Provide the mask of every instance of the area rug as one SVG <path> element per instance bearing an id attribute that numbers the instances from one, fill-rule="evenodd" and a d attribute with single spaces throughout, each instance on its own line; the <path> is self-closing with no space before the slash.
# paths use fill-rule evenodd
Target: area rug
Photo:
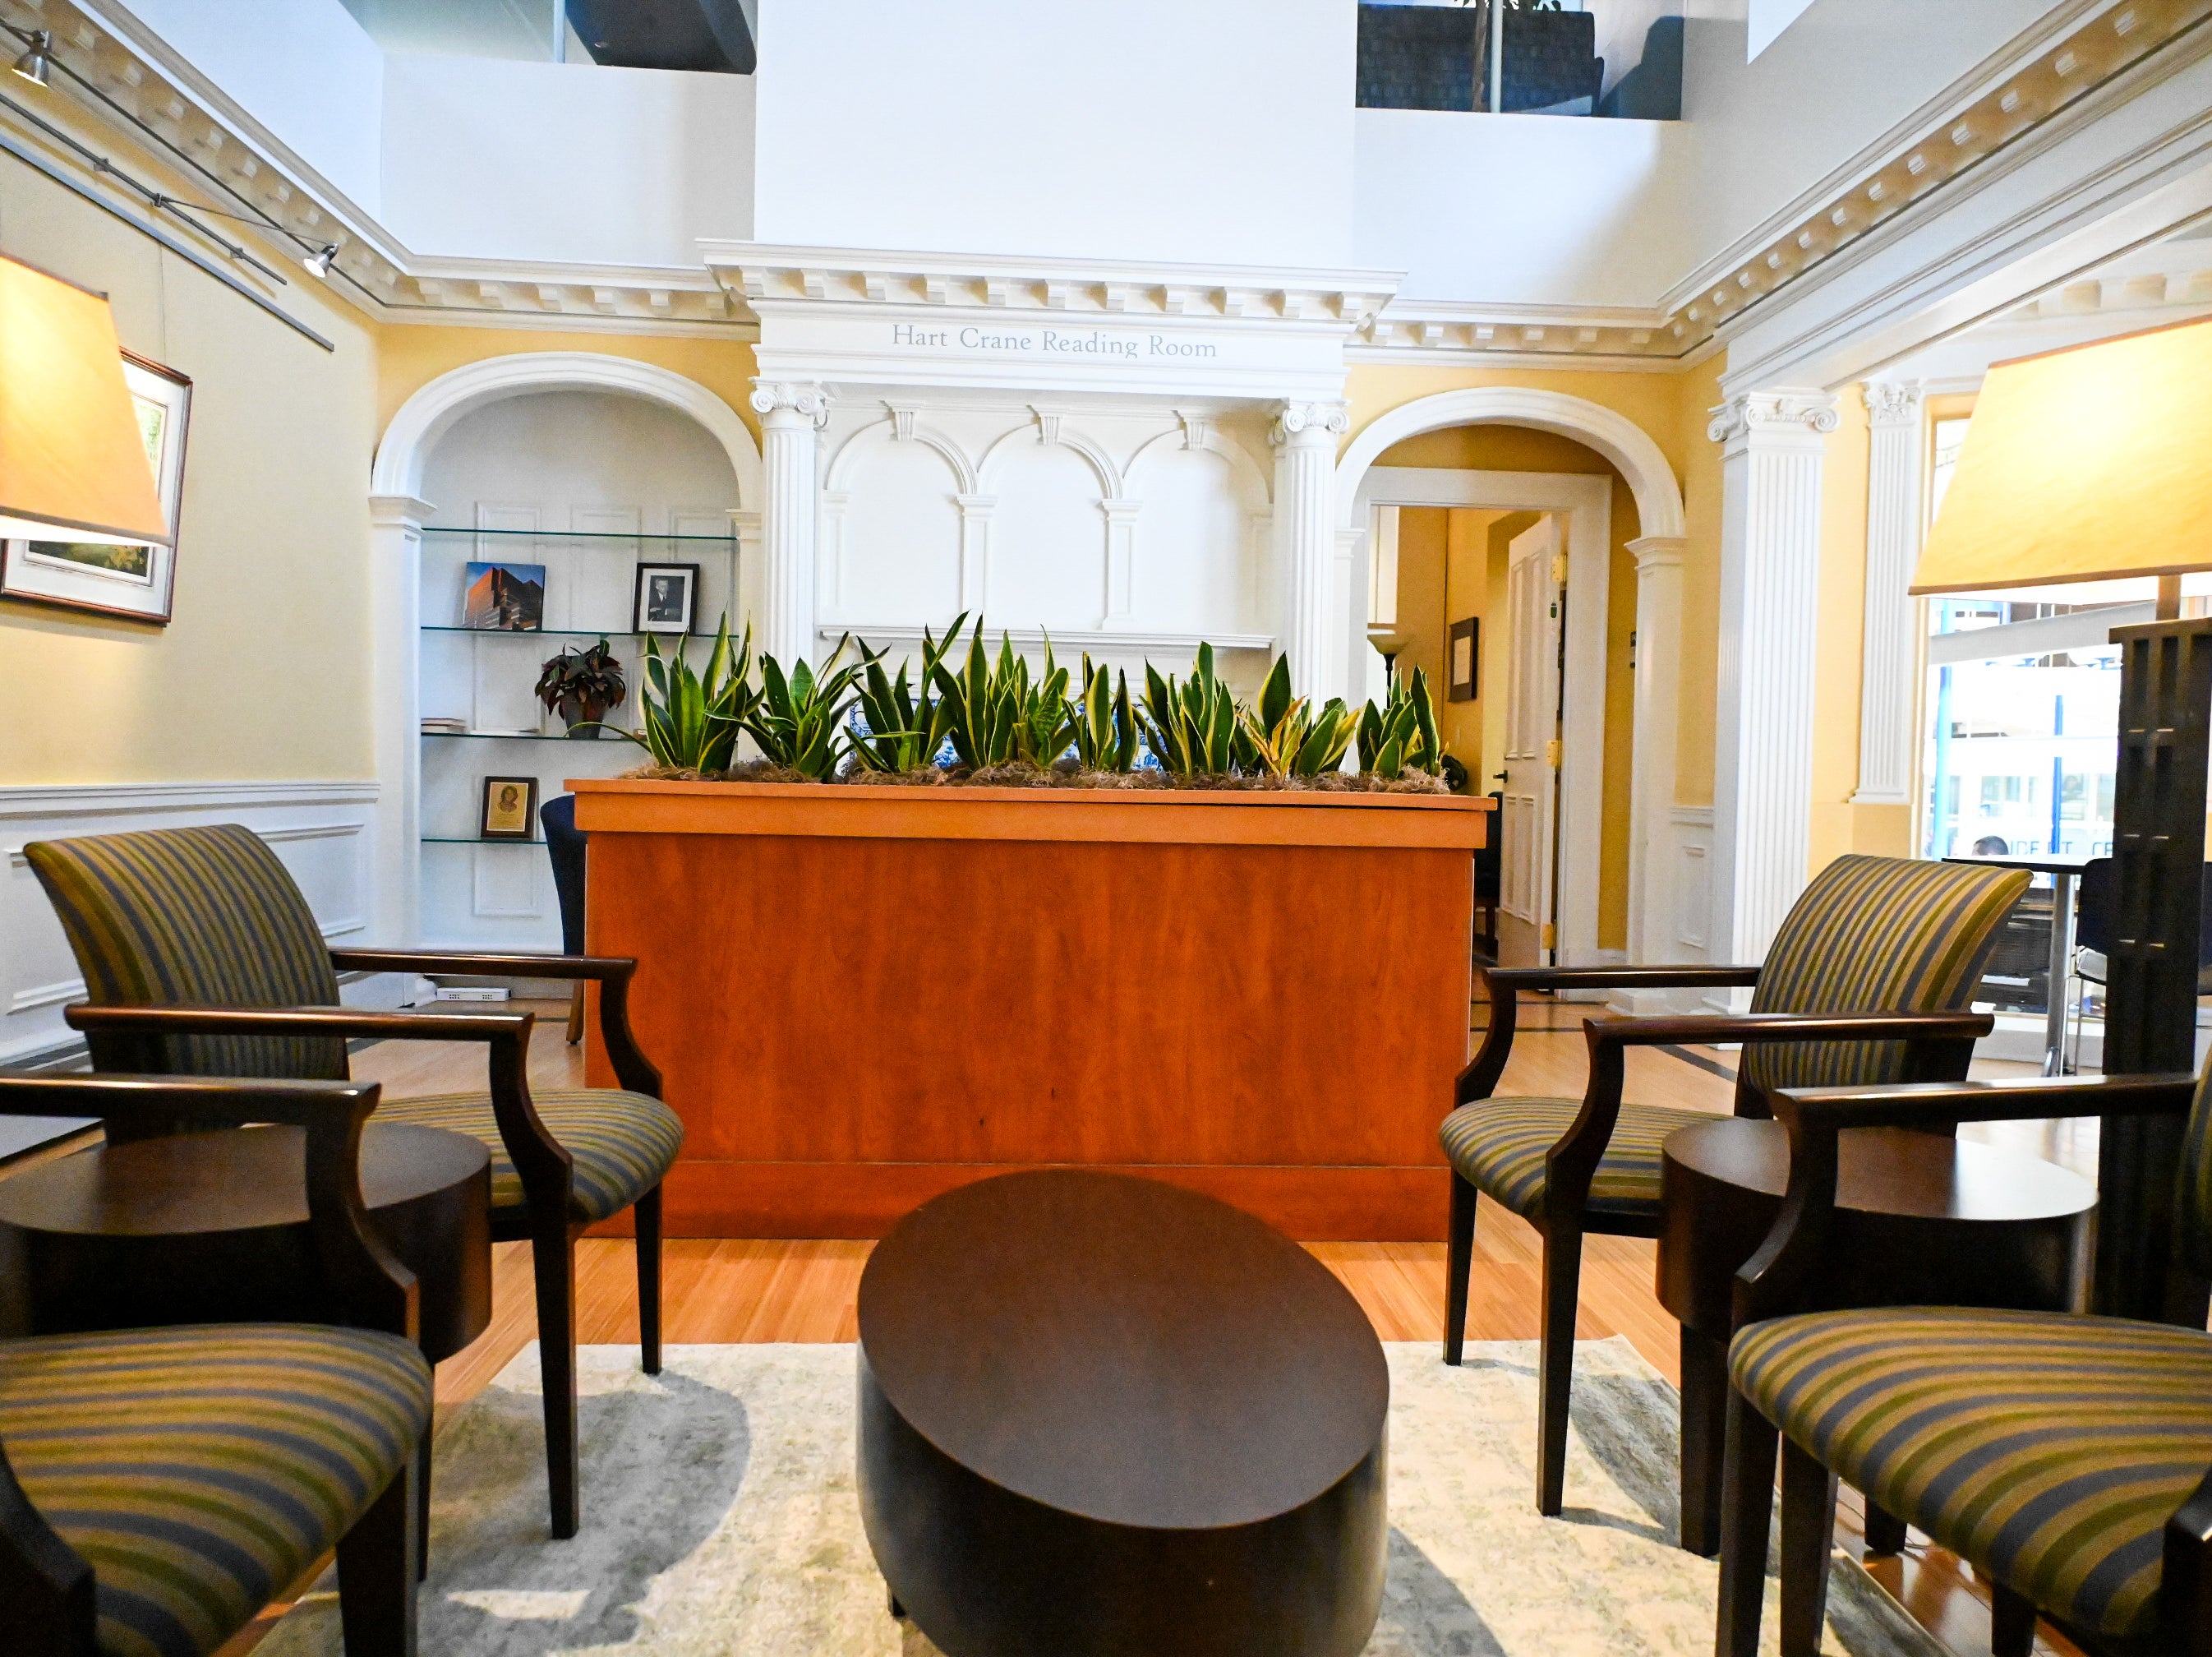
<path id="1" fill-rule="evenodd" d="M 854 1349 L 848 1345 L 753 1344 L 669 1347 L 660 1377 L 642 1376 L 632 1347 L 581 1349 L 584 1530 L 574 1540 L 548 1541 L 535 1349 L 527 1349 L 441 1431 L 437 1445 L 430 1576 L 422 1600 L 421 1649 L 441 1657 L 935 1657 L 921 1633 L 892 1619 L 860 1521 L 854 1473 Z M 1579 1345 L 1565 1514 L 1540 1520 L 1531 1501 L 1535 1425 L 1534 1343 L 1470 1343 L 1462 1368 L 1445 1368 L 1432 1343 L 1390 1345 L 1389 1556 L 1385 1605 L 1366 1657 L 1706 1657 L 1711 1649 L 1717 1568 L 1674 1547 L 1677 1403 L 1674 1390 L 1620 1338 Z M 1942 1651 L 1856 1567 L 1838 1559 L 1826 1651 L 1856 1657 L 1941 1657 Z M 328 1580 L 274 1627 L 255 1657 L 340 1657 L 335 1586 Z"/>

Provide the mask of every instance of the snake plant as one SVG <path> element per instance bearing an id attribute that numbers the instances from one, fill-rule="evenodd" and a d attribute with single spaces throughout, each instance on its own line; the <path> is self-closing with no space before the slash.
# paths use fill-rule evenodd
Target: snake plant
<path id="1" fill-rule="evenodd" d="M 763 689 L 744 723 L 768 762 L 817 781 L 829 780 L 837 771 L 841 757 L 837 736 L 864 664 L 859 661 L 840 664 L 851 639 L 843 636 L 818 674 L 802 659 L 794 662 L 787 676 L 773 655 L 761 656 Z"/>
<path id="2" fill-rule="evenodd" d="M 1046 767 L 1060 759 L 1074 742 L 1076 721 L 1067 699 L 1068 671 L 1055 665 L 1048 638 L 1041 676 L 1033 683 L 1028 667 L 1004 634 L 995 663 L 983 648 L 983 621 L 978 618 L 961 671 L 956 673 L 940 659 L 932 665 L 932 678 L 939 693 L 939 717 L 961 765 L 975 770 L 1018 761 Z"/>
<path id="3" fill-rule="evenodd" d="M 1086 652 L 1082 660 L 1082 692 L 1075 709 L 1074 741 L 1079 762 L 1086 770 L 1126 773 L 1133 769 L 1139 746 L 1140 732 L 1129 696 L 1126 671 L 1120 672 L 1109 696 L 1107 670 L 1103 665 L 1094 667 Z"/>
<path id="4" fill-rule="evenodd" d="M 860 642 L 864 669 L 857 688 L 858 709 L 867 730 L 851 734 L 849 746 L 858 768 L 872 772 L 894 774 L 917 770 L 932 762 L 944 744 L 951 720 L 944 702 L 932 695 L 937 664 L 955 643 L 966 621 L 965 612 L 955 618 L 941 643 L 925 628 L 919 678 L 909 685 L 909 663 L 902 658 L 895 680 L 884 673 L 880 654 Z"/>
<path id="5" fill-rule="evenodd" d="M 1239 706 L 1239 720 L 1257 770 L 1273 777 L 1310 777 L 1337 769 L 1358 728 L 1358 720 L 1340 698 L 1331 698 L 1316 717 L 1307 698 L 1292 698 L 1287 656 L 1278 656 L 1264 685 L 1257 708 Z"/>
<path id="6" fill-rule="evenodd" d="M 1162 675 L 1148 662 L 1146 668 L 1146 691 L 1142 704 L 1146 740 L 1164 770 L 1172 775 L 1226 773 L 1240 769 L 1240 761 L 1249 762 L 1254 757 L 1240 727 L 1237 699 L 1228 685 L 1216 675 L 1211 643 L 1200 643 L 1188 682 Z"/>
<path id="7" fill-rule="evenodd" d="M 1409 685 L 1393 673 L 1385 703 L 1380 710 L 1371 699 L 1365 705 L 1358 719 L 1358 740 L 1362 771 L 1392 779 L 1408 771 L 1437 773 L 1443 758 L 1432 699 L 1423 670 L 1416 667 Z"/>
<path id="8" fill-rule="evenodd" d="M 694 672 L 679 642 L 672 655 L 663 656 L 655 636 L 646 635 L 643 655 L 640 732 L 606 728 L 646 748 L 658 767 L 714 776 L 728 770 L 739 733 L 744 728 L 759 694 L 750 685 L 750 627 L 733 652 L 725 613 L 703 673 Z"/>

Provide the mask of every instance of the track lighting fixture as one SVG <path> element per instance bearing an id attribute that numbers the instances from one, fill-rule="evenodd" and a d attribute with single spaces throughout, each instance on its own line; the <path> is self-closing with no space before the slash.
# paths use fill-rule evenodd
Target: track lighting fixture
<path id="1" fill-rule="evenodd" d="M 40 30 L 28 36 L 30 46 L 12 64 L 15 74 L 42 88 L 48 87 L 50 81 L 52 37 L 50 31 Z"/>
<path id="2" fill-rule="evenodd" d="M 336 244 L 325 244 L 302 258 L 301 262 L 308 273 L 319 279 L 327 279 L 333 262 L 339 251 Z"/>

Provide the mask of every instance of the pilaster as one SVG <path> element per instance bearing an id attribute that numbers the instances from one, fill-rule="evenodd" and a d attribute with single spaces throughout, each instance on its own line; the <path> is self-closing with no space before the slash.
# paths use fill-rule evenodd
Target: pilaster
<path id="1" fill-rule="evenodd" d="M 818 518 L 817 435 L 828 419 L 828 397 L 822 386 L 811 382 L 763 380 L 757 378 L 750 403 L 762 418 L 765 496 L 763 515 L 763 612 L 759 647 L 787 667 L 814 656 Z"/>
<path id="2" fill-rule="evenodd" d="M 1633 681 L 1634 767 L 1632 783 L 1628 958 L 1634 964 L 1656 964 L 1674 959 L 1675 928 L 1669 923 L 1673 892 L 1668 876 L 1675 789 L 1680 674 L 1684 537 L 1648 536 L 1629 542 L 1638 575 Z"/>
<path id="3" fill-rule="evenodd" d="M 961 610 L 972 617 L 980 615 L 987 606 L 988 584 L 989 527 L 998 497 L 977 494 L 960 494 L 954 496 L 960 517 L 960 550 L 959 578 Z"/>
<path id="4" fill-rule="evenodd" d="M 1340 650 L 1331 648 L 1338 623 L 1350 618 L 1333 615 L 1332 588 L 1337 584 L 1336 530 L 1333 509 L 1334 474 L 1338 437 L 1348 429 L 1348 411 L 1343 403 L 1291 401 L 1280 405 L 1270 434 L 1275 450 L 1274 521 L 1279 566 L 1285 573 L 1285 595 L 1282 648 L 1288 655 L 1294 691 L 1320 700 L 1345 689 L 1331 680 L 1343 679 L 1348 671 Z"/>
<path id="5" fill-rule="evenodd" d="M 1710 947 L 1715 961 L 1728 964 L 1761 962 L 1780 922 L 1808 880 L 1818 568 L 1826 437 L 1839 424 L 1836 399 L 1822 392 L 1778 390 L 1741 394 L 1715 411 L 1708 436 L 1723 446 L 1721 615 L 1717 655 L 1714 915 Z"/>
<path id="6" fill-rule="evenodd" d="M 1104 612 L 1106 624 L 1126 623 L 1134 612 L 1134 533 L 1140 503 L 1122 499 L 1099 502 L 1107 523 L 1107 571 Z"/>
<path id="7" fill-rule="evenodd" d="M 379 788 L 372 854 L 374 903 L 370 939 L 380 944 L 405 947 L 420 941 L 421 715 L 420 702 L 422 531 L 436 509 L 428 502 L 407 495 L 372 495 L 369 499 L 371 539 L 374 748 Z"/>
<path id="8" fill-rule="evenodd" d="M 1925 438 L 1923 391 L 1918 382 L 1869 381 L 1863 388 L 1869 423 L 1869 458 L 1858 787 L 1852 803 L 1894 806 L 1910 804 L 1920 655 L 1917 604 L 1907 591 L 1921 550 L 1924 522 Z"/>

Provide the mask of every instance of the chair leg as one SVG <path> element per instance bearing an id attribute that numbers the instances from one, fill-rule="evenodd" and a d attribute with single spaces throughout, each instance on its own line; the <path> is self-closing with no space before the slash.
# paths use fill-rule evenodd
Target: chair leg
<path id="1" fill-rule="evenodd" d="M 657 1185 L 636 1200 L 634 1209 L 640 1321 L 641 1368 L 646 1374 L 659 1374 L 662 1367 L 662 1227 L 663 1198 L 661 1187 Z"/>
<path id="2" fill-rule="evenodd" d="M 1443 1363 L 1455 1367 L 1462 1362 L 1471 1269 L 1471 1257 L 1478 1208 L 1478 1190 L 1455 1171 L 1452 1175 L 1449 1232 Z"/>
<path id="3" fill-rule="evenodd" d="M 414 1459 L 410 1458 L 337 1545 L 341 1616 L 345 1657 L 416 1657 L 418 1546 L 416 1531 L 416 1507 L 413 1488 Z"/>
<path id="4" fill-rule="evenodd" d="M 1726 1342 L 1684 1327 L 1680 1332 L 1680 1546 L 1705 1558 L 1715 1556 L 1720 1547 L 1720 1507 L 1729 1392 Z"/>
<path id="5" fill-rule="evenodd" d="M 1901 1553 L 1906 1545 L 1908 1527 L 1905 1520 L 1887 1512 L 1869 1497 L 1865 1500 L 1864 1536 L 1867 1553 L 1871 1556 L 1884 1556 Z"/>
<path id="6" fill-rule="evenodd" d="M 1991 1657 L 2031 1657 L 2036 1636 L 2037 1611 L 2032 1600 L 1993 1581 L 1989 1583 L 1992 1593 L 1991 1623 Z"/>
<path id="7" fill-rule="evenodd" d="M 1579 1228 L 1559 1228 L 1545 1232 L 1543 1248 L 1541 1324 L 1540 1331 L 1540 1356 L 1538 1509 L 1543 1516 L 1557 1516 L 1562 1509 L 1583 1234 Z"/>
<path id="8" fill-rule="evenodd" d="M 577 1045 L 581 1042 L 585 1030 L 586 985 L 580 980 L 573 984 L 567 1024 L 566 1039 L 568 1045 Z"/>
<path id="9" fill-rule="evenodd" d="M 418 1580 L 427 1579 L 429 1548 L 430 1510 L 433 1459 L 431 1424 L 426 1423 L 417 1445 L 414 1471 L 416 1506 L 416 1545 Z"/>
<path id="10" fill-rule="evenodd" d="M 1815 1458 L 1786 1438 L 1782 1443 L 1781 1610 L 1780 1657 L 1818 1657 L 1821 1643 L 1832 1546 L 1837 1478 Z"/>
<path id="11" fill-rule="evenodd" d="M 1727 1409 L 1716 1657 L 1757 1657 L 1773 1496 L 1778 1431 L 1732 1387 Z"/>
<path id="12" fill-rule="evenodd" d="M 580 1526 L 578 1400 L 575 1355 L 575 1313 L 573 1238 L 562 1215 L 543 1221 L 533 1214 L 532 1252 L 543 1387 L 552 1537 L 562 1540 L 575 1535 Z"/>

